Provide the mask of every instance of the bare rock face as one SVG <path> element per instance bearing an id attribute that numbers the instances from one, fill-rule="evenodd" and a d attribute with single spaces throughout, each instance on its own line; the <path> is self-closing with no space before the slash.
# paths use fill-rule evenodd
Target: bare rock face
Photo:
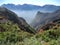
<path id="1" fill-rule="evenodd" d="M 60 21 L 60 10 L 57 10 L 57 11 L 50 13 L 43 13 L 38 11 L 38 13 L 36 15 L 34 20 L 32 21 L 31 26 L 35 28 L 36 30 L 40 30 L 43 26 L 45 29 L 46 26 L 44 25 L 47 25 L 47 28 L 50 24 L 53 25 L 52 23 L 55 22 L 59 21 L 58 22 Z"/>

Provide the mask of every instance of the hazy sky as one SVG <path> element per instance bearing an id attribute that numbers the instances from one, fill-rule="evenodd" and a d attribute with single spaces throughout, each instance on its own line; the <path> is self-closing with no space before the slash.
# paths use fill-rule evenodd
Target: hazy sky
<path id="1" fill-rule="evenodd" d="M 47 4 L 51 4 L 55 5 L 60 6 L 60 0 L 0 0 L 0 5 L 9 3 L 18 4 L 27 4 L 40 5 L 41 6 Z"/>

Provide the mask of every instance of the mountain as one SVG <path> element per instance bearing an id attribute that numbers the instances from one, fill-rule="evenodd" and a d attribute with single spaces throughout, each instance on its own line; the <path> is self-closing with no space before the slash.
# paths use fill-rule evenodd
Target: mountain
<path id="1" fill-rule="evenodd" d="M 41 7 L 39 6 L 28 4 L 19 5 L 9 4 L 4 4 L 1 6 L 8 8 L 8 9 L 17 10 L 37 10 Z"/>
<path id="2" fill-rule="evenodd" d="M 6 8 L 14 12 L 20 17 L 22 17 L 26 20 L 28 24 L 30 24 L 32 20 L 33 20 L 36 15 L 36 14 L 38 11 L 46 13 L 49 12 L 50 13 L 60 9 L 60 6 L 50 5 L 39 6 L 30 4 L 22 4 L 24 5 L 17 4 L 19 5 L 11 4 L 2 4 L 1 6 Z M 29 21 L 29 19 L 30 19 L 30 20 Z"/>
<path id="3" fill-rule="evenodd" d="M 59 9 L 60 9 L 60 6 L 50 5 L 39 6 L 30 4 L 26 4 L 20 5 L 8 4 L 3 4 L 2 6 L 12 10 L 26 10 L 24 11 L 33 10 L 39 10 L 43 12 L 50 12 L 55 11 Z"/>
<path id="4" fill-rule="evenodd" d="M 52 12 L 52 13 L 43 13 L 38 11 L 35 17 L 33 20 L 31 24 L 32 27 L 34 27 L 37 30 L 41 29 L 43 27 L 43 28 L 46 27 L 45 25 L 50 24 L 50 23 L 53 23 L 55 20 L 60 20 L 60 10 L 57 10 L 58 11 Z M 43 26 L 44 26 L 44 27 Z"/>
<path id="5" fill-rule="evenodd" d="M 60 9 L 60 6 L 50 5 L 44 5 L 43 7 L 42 5 L 42 10 L 46 11 L 49 12 L 47 11 L 52 12 Z"/>
<path id="6" fill-rule="evenodd" d="M 21 30 L 28 31 L 26 32 L 34 33 L 34 29 L 28 25 L 26 21 L 21 17 L 19 17 L 13 12 L 3 7 L 0 7 L 0 20 L 3 16 L 3 18 L 5 18 L 5 19 L 3 19 L 2 23 L 3 21 L 7 21 L 5 20 L 6 19 L 11 21 L 18 24 Z M 33 29 L 33 30 L 32 31 L 32 29 Z"/>

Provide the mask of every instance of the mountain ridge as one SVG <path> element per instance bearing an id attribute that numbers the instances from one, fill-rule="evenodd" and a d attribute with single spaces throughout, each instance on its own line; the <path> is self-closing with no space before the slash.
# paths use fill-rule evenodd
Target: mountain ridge
<path id="1" fill-rule="evenodd" d="M 34 33 L 33 32 L 32 28 L 33 30 L 32 26 L 30 29 L 30 27 L 26 21 L 24 21 L 26 20 L 22 18 L 17 16 L 17 14 L 15 14 L 15 13 L 11 11 L 6 8 L 2 7 L 0 7 L 0 16 L 4 16 L 5 17 L 9 20 L 13 22 L 18 24 L 21 30 L 26 31 L 32 33 L 30 32 Z M 30 30 L 32 31 L 29 31 Z"/>
<path id="2" fill-rule="evenodd" d="M 57 11 L 50 13 L 42 13 L 38 11 L 38 12 L 32 22 L 31 25 L 33 27 L 37 30 L 40 28 L 40 30 L 43 26 L 52 22 L 55 20 L 56 20 L 60 19 L 60 10 L 57 10 Z"/>
<path id="3" fill-rule="evenodd" d="M 10 4 L 2 4 L 4 5 L 0 5 L 2 6 L 12 10 L 26 10 L 24 11 L 34 10 L 47 11 L 47 12 L 50 11 L 48 12 L 59 10 L 60 8 L 60 6 L 52 5 L 48 5 L 40 6 L 29 4 L 24 4 L 22 5 L 18 4 L 20 5 Z"/>

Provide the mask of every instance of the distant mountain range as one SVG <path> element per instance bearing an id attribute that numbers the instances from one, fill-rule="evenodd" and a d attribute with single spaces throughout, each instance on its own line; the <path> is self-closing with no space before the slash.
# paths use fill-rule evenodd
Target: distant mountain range
<path id="1" fill-rule="evenodd" d="M 39 6 L 35 5 L 27 4 L 20 5 L 8 4 L 2 4 L 4 5 L 0 5 L 2 6 L 12 10 L 26 10 L 24 11 L 33 10 L 38 10 L 42 12 L 50 12 L 55 11 L 60 9 L 60 6 L 50 5 Z"/>
<path id="2" fill-rule="evenodd" d="M 39 6 L 27 4 L 20 5 L 8 4 L 4 4 L 1 6 L 14 10 L 37 10 L 41 7 Z"/>
<path id="3" fill-rule="evenodd" d="M 44 25 L 46 25 L 55 21 L 56 20 L 60 20 L 60 10 L 57 10 L 57 11 L 50 13 L 43 13 L 38 11 L 38 12 L 32 22 L 31 25 L 33 27 L 37 30 L 43 28 L 41 27 L 45 28 L 43 26 L 47 27 Z"/>

